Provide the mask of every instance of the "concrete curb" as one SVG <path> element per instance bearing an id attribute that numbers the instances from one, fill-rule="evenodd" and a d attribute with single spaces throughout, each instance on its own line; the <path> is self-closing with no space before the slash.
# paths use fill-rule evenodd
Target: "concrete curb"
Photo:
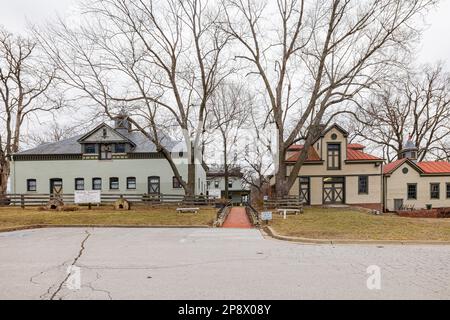
<path id="1" fill-rule="evenodd" d="M 92 228 L 105 229 L 109 228 L 114 229 L 177 229 L 175 228 L 184 229 L 211 229 L 214 227 L 203 225 L 196 225 L 190 226 L 182 225 L 178 226 L 174 225 L 166 225 L 168 226 L 162 225 L 147 226 L 125 225 L 32 225 L 30 226 L 17 227 L 0 229 L 0 233 L 5 233 L 17 231 L 32 230 L 38 229 L 53 228 Z"/>
<path id="2" fill-rule="evenodd" d="M 300 243 L 308 244 L 312 244 L 343 245 L 405 245 L 450 245 L 450 241 L 429 241 L 401 240 L 345 240 L 315 239 L 296 237 L 283 236 L 278 234 L 273 228 L 269 226 L 265 226 L 263 229 L 269 236 L 275 239 L 284 241 Z"/>

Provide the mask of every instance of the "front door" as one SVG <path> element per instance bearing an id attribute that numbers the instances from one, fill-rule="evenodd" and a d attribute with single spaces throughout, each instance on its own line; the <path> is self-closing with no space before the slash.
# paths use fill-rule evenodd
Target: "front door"
<path id="1" fill-rule="evenodd" d="M 331 177 L 329 178 L 325 178 L 323 182 L 323 204 L 345 204 L 345 178 L 341 177 Z"/>
<path id="2" fill-rule="evenodd" d="M 149 177 L 148 180 L 148 193 L 151 195 L 159 195 L 160 193 L 160 177 Z"/>
<path id="3" fill-rule="evenodd" d="M 310 178 L 308 177 L 300 177 L 299 180 L 300 194 L 299 192 L 300 201 L 305 204 L 308 205 L 310 205 Z"/>
<path id="4" fill-rule="evenodd" d="M 55 179 L 50 179 L 50 194 L 53 195 L 58 195 L 63 194 L 63 180 L 59 178 L 53 178 Z"/>

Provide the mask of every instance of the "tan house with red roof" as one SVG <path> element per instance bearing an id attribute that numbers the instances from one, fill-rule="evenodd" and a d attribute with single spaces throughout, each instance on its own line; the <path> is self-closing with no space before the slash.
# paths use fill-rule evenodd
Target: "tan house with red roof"
<path id="1" fill-rule="evenodd" d="M 446 208 L 450 207 L 450 163 L 446 162 L 417 162 L 418 149 L 412 141 L 408 141 L 405 148 L 402 152 L 399 160 L 388 164 L 383 168 L 384 178 L 384 207 L 386 211 L 396 211 L 403 207 L 419 209 L 424 209 L 428 207 L 439 208 Z"/>
<path id="2" fill-rule="evenodd" d="M 290 195 L 299 196 L 307 205 L 345 205 L 358 206 L 381 210 L 383 202 L 383 194 L 382 189 L 383 181 L 382 177 L 384 160 L 364 152 L 365 146 L 358 144 L 349 144 L 347 131 L 336 124 L 323 131 L 321 136 L 308 151 L 308 157 L 301 169 L 297 181 L 290 191 Z M 290 170 L 296 162 L 304 146 L 294 145 L 288 150 L 287 161 Z"/>

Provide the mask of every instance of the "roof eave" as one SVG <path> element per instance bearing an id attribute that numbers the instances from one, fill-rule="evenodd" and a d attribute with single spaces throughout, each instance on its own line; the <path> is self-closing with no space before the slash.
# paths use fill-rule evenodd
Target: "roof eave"
<path id="1" fill-rule="evenodd" d="M 102 127 L 106 126 L 108 128 L 113 131 L 121 137 L 126 141 L 131 144 L 133 148 L 136 148 L 137 145 L 131 140 L 107 124 L 106 123 L 102 123 L 92 130 L 84 135 L 79 139 L 76 141 L 81 144 L 85 142 L 83 141 L 92 134 L 97 131 Z M 123 141 L 112 141 L 110 142 L 115 143 L 121 142 Z"/>
<path id="2" fill-rule="evenodd" d="M 358 163 L 382 163 L 386 160 L 380 159 L 371 159 L 363 160 L 365 159 L 361 159 L 359 160 L 345 160 L 345 163 L 353 164 Z"/>
<path id="3" fill-rule="evenodd" d="M 306 161 L 305 160 L 304 165 L 319 165 L 324 164 L 324 160 L 315 160 L 313 161 Z M 294 161 L 286 161 L 286 164 L 289 165 L 294 165 L 298 162 Z"/>

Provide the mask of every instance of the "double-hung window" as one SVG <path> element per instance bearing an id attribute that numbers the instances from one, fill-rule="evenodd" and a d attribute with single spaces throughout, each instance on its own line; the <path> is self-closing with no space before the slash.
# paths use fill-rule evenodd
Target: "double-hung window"
<path id="1" fill-rule="evenodd" d="M 430 186 L 430 198 L 433 199 L 440 199 L 440 184 L 438 183 L 431 183 Z"/>
<path id="2" fill-rule="evenodd" d="M 100 178 L 93 178 L 92 183 L 92 189 L 95 190 L 102 190 L 102 179 Z"/>
<path id="3" fill-rule="evenodd" d="M 27 182 L 27 191 L 29 192 L 33 192 L 37 191 L 37 184 L 36 179 L 28 179 Z"/>
<path id="4" fill-rule="evenodd" d="M 417 184 L 408 184 L 407 187 L 407 196 L 408 200 L 417 200 Z"/>
<path id="5" fill-rule="evenodd" d="M 80 191 L 85 190 L 84 179 L 85 178 L 76 178 L 75 181 L 75 189 L 76 191 Z"/>
<path id="6" fill-rule="evenodd" d="M 115 177 L 111 177 L 110 180 L 110 190 L 119 190 L 119 178 Z"/>
<path id="7" fill-rule="evenodd" d="M 341 166 L 341 144 L 331 143 L 329 144 L 328 143 L 327 156 L 328 169 L 331 170 L 340 170 Z"/>
<path id="8" fill-rule="evenodd" d="M 361 194 L 367 194 L 369 193 L 368 189 L 369 177 L 367 176 L 359 176 L 358 181 L 358 193 Z"/>
<path id="9" fill-rule="evenodd" d="M 134 177 L 128 177 L 127 180 L 127 189 L 130 190 L 135 190 L 136 188 L 136 178 Z"/>

